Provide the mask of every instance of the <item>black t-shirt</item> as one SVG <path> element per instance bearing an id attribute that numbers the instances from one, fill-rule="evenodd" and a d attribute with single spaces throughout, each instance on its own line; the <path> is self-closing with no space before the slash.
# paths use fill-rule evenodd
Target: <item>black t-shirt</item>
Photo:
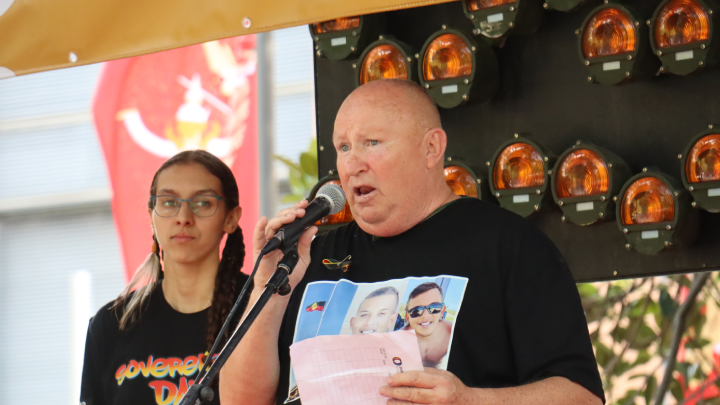
<path id="1" fill-rule="evenodd" d="M 354 222 L 317 237 L 312 244 L 310 265 L 304 278 L 294 291 L 280 331 L 279 348 L 281 370 L 277 399 L 279 405 L 296 397 L 288 348 L 293 342 L 317 335 L 383 332 L 413 328 L 417 333 L 424 364 L 451 371 L 469 387 L 496 388 L 523 385 L 554 376 L 561 376 L 581 385 L 604 400 L 604 394 L 577 289 L 564 259 L 549 239 L 529 222 L 508 211 L 473 198 L 464 198 L 455 201 L 411 229 L 394 237 L 378 238 L 366 233 Z M 385 302 L 397 305 L 390 315 L 374 309 L 384 294 L 397 298 Z M 376 318 L 364 321 L 362 315 Z"/>
<path id="2" fill-rule="evenodd" d="M 112 302 L 100 309 L 90 322 L 87 335 L 80 401 L 90 405 L 164 405 L 177 404 L 198 375 L 199 369 L 204 363 L 207 348 L 206 337 L 209 309 L 189 314 L 178 312 L 167 303 L 159 283 L 150 297 L 149 302 L 139 321 L 124 331 L 119 331 L 119 315 L 111 308 Z M 219 404 L 217 391 L 212 404 Z"/>

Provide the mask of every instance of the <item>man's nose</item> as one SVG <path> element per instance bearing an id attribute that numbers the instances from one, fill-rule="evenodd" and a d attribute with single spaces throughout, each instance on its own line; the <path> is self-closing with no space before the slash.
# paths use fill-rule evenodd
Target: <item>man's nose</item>
<path id="1" fill-rule="evenodd" d="M 361 154 L 357 152 L 351 151 L 346 161 L 346 171 L 348 175 L 353 176 L 357 175 L 363 172 L 367 171 L 367 166 L 366 162 L 364 158 Z"/>

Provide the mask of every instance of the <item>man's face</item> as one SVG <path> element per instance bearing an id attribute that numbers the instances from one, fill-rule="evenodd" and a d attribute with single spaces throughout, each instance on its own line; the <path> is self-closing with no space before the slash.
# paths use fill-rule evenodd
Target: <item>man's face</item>
<path id="1" fill-rule="evenodd" d="M 440 320 L 445 313 L 446 309 L 444 305 L 440 311 L 435 314 L 431 314 L 429 310 L 425 308 L 422 309 L 422 314 L 414 318 L 410 316 L 410 310 L 418 306 L 427 306 L 436 303 L 443 304 L 443 299 L 439 290 L 435 288 L 418 295 L 410 300 L 407 305 L 406 319 L 412 329 L 414 329 L 417 335 L 425 337 L 431 336 L 437 327 Z"/>
<path id="2" fill-rule="evenodd" d="M 386 333 L 390 327 L 394 326 L 396 319 L 397 296 L 393 294 L 386 294 L 365 299 L 360 305 L 356 316 L 350 319 L 350 324 L 353 334 L 376 333 Z"/>
<path id="3" fill-rule="evenodd" d="M 400 119 L 393 109 L 379 106 L 379 101 L 364 93 L 342 107 L 336 119 L 333 140 L 337 155 L 337 170 L 351 210 L 356 221 L 363 230 L 377 236 L 392 236 L 402 232 L 415 225 L 417 217 L 421 217 L 429 196 L 429 183 L 430 175 L 423 147 L 425 134 L 409 119 Z M 392 94 L 379 93 L 386 98 Z"/>

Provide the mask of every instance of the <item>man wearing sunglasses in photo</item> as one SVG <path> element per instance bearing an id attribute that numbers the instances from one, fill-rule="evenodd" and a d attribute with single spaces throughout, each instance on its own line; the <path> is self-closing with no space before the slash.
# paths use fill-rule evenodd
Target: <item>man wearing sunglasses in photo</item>
<path id="1" fill-rule="evenodd" d="M 447 353 L 452 330 L 452 322 L 444 320 L 447 312 L 441 287 L 433 282 L 427 282 L 419 285 L 413 289 L 409 296 L 405 318 L 408 325 L 405 329 L 413 329 L 416 333 L 424 367 L 436 367 L 440 364 Z"/>

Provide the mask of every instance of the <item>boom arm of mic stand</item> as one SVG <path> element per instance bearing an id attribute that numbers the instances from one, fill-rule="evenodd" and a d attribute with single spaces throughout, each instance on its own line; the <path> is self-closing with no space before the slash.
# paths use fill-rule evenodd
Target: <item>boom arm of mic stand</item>
<path id="1" fill-rule="evenodd" d="M 207 372 L 200 380 L 195 382 L 188 390 L 178 405 L 198 405 L 212 400 L 215 395 L 209 386 L 234 350 L 254 322 L 273 294 L 286 295 L 290 293 L 289 276 L 297 264 L 299 257 L 296 249 L 289 250 L 278 264 L 277 269 L 267 282 L 261 295 L 253 305 L 234 333 L 230 337 Z"/>

